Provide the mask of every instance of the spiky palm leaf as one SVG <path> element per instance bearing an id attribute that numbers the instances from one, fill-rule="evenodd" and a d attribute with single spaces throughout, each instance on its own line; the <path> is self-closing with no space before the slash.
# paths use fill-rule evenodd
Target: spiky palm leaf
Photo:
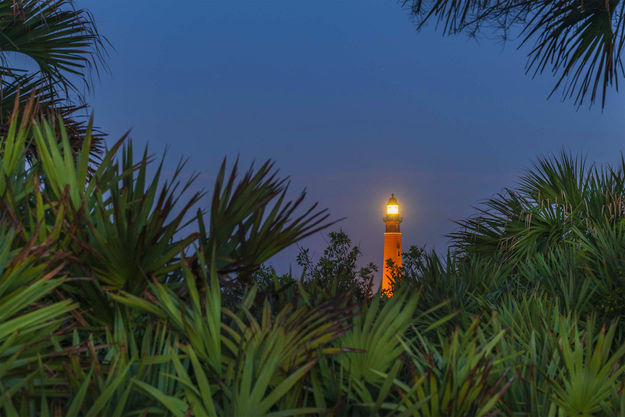
<path id="1" fill-rule="evenodd" d="M 121 184 L 112 183 L 97 185 L 94 194 L 94 210 L 91 214 L 87 230 L 80 236 L 85 252 L 84 260 L 93 270 L 97 278 L 104 284 L 112 289 L 121 289 L 139 295 L 146 287 L 144 280 L 163 279 L 171 272 L 179 268 L 180 255 L 198 236 L 194 233 L 188 233 L 178 238 L 182 228 L 196 218 L 185 218 L 190 209 L 196 205 L 202 195 L 199 191 L 188 196 L 184 195 L 194 182 L 195 176 L 181 184 L 178 178 L 185 164 L 181 162 L 169 180 L 161 185 L 162 160 L 149 180 L 147 147 L 142 157 L 138 162 L 133 159 L 132 143 L 127 143 L 123 149 L 121 164 L 117 170 Z M 183 206 L 179 207 L 182 196 L 186 197 Z"/>
<path id="2" fill-rule="evenodd" d="M 504 331 L 486 333 L 481 330 L 479 318 L 474 320 L 465 332 L 457 328 L 448 336 L 438 335 L 439 342 L 428 341 L 419 332 L 412 342 L 405 344 L 414 366 L 411 384 L 398 383 L 402 393 L 402 400 L 396 404 L 386 404 L 386 407 L 394 411 L 399 415 L 424 417 L 444 415 L 451 416 L 484 416 L 496 410 L 501 396 L 508 389 L 514 378 L 509 377 L 506 362 L 511 358 L 498 356 L 496 349 L 504 335 Z"/>
<path id="3" fill-rule="evenodd" d="M 219 281 L 215 260 L 205 263 L 200 255 L 199 261 L 203 275 L 195 276 L 185 267 L 184 280 L 189 299 L 185 300 L 165 285 L 157 282 L 151 285 L 150 301 L 125 293 L 113 298 L 130 307 L 140 309 L 167 320 L 178 333 L 193 367 L 193 375 L 176 360 L 177 379 L 183 382 L 186 402 L 201 415 L 269 415 L 288 393 L 301 392 L 300 382 L 322 355 L 343 351 L 329 345 L 347 329 L 345 322 L 350 315 L 341 301 L 328 302 L 315 308 L 301 307 L 297 309 L 287 304 L 274 318 L 268 305 L 264 308 L 261 321 L 257 321 L 245 306 L 249 306 L 254 298 L 252 292 L 245 301 L 240 315 L 222 307 Z M 179 404 L 176 397 L 153 391 L 154 398 L 164 404 Z M 293 410 L 283 410 L 283 416 L 321 410 L 298 407 Z M 186 408 L 177 409 L 167 408 L 176 415 L 182 415 Z M 208 265 L 213 265 L 207 273 Z"/>
<path id="4" fill-rule="evenodd" d="M 334 344 L 345 351 L 329 358 L 322 358 L 316 368 L 311 371 L 310 383 L 314 394 L 314 402 L 318 407 L 327 408 L 332 415 L 374 415 L 380 411 L 383 401 L 387 400 L 395 375 L 401 370 L 403 361 L 398 359 L 404 352 L 402 340 L 411 323 L 419 299 L 418 295 L 405 292 L 398 292 L 390 299 L 382 299 L 378 294 L 369 302 L 365 301 L 352 320 L 352 327 Z"/>
<path id="5" fill-rule="evenodd" d="M 31 383 L 36 376 L 37 361 L 48 358 L 53 351 L 50 339 L 67 318 L 67 314 L 77 306 L 69 300 L 49 302 L 44 299 L 64 282 L 56 276 L 60 268 L 53 269 L 44 261 L 49 247 L 38 247 L 28 246 L 20 248 L 14 248 L 15 234 L 2 225 L 0 231 L 0 361 L 0 413 L 6 415 L 18 415 L 15 408 L 20 406 L 13 399 L 26 385 Z"/>
<path id="6" fill-rule="evenodd" d="M 78 89 L 69 76 L 77 76 L 88 84 L 86 69 L 90 68 L 97 69 L 102 63 L 102 52 L 103 42 L 98 33 L 91 15 L 85 10 L 75 8 L 70 0 L 7 0 L 0 2 L 0 30 L 2 37 L 0 48 L 4 53 L 0 58 L 0 71 L 4 77 L 18 75 L 28 70 L 24 68 L 19 68 L 12 64 L 5 52 L 13 52 L 24 55 L 34 60 L 42 76 L 48 80 L 48 88 Z"/>
<path id="7" fill-rule="evenodd" d="M 272 161 L 267 161 L 255 172 L 252 166 L 241 179 L 237 179 L 238 171 L 238 161 L 227 177 L 226 170 L 226 161 L 224 160 L 215 182 L 210 214 L 210 224 L 207 230 L 202 216 L 198 214 L 200 234 L 200 244 L 206 259 L 210 259 L 211 251 L 216 250 L 217 269 L 222 273 L 238 273 L 240 278 L 244 278 L 259 267 L 265 261 L 289 245 L 333 224 L 326 221 L 329 216 L 326 210 L 317 210 L 317 203 L 313 205 L 301 214 L 296 215 L 298 209 L 304 201 L 305 191 L 295 201 L 287 201 L 288 178 L 280 179 Z"/>
<path id="8" fill-rule="evenodd" d="M 558 350 L 564 372 L 559 381 L 554 381 L 553 401 L 559 412 L 552 415 L 562 414 L 584 416 L 592 416 L 599 412 L 613 415 L 614 411 L 610 412 L 610 397 L 613 393 L 613 388 L 619 381 L 619 377 L 625 370 L 622 359 L 625 354 L 625 344 L 615 349 L 613 345 L 617 325 L 613 324 L 608 328 L 603 327 L 596 333 L 593 319 L 587 323 L 585 331 L 565 332 L 569 329 L 559 329 Z"/>

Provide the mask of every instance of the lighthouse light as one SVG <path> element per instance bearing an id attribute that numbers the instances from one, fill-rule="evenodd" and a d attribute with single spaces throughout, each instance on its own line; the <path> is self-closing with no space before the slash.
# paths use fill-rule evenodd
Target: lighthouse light
<path id="1" fill-rule="evenodd" d="M 399 214 L 399 206 L 397 205 L 387 205 L 387 214 L 392 215 Z"/>

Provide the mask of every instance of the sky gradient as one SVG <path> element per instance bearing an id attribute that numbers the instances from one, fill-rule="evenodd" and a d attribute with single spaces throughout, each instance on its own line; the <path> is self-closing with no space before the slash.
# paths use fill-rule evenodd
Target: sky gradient
<path id="1" fill-rule="evenodd" d="M 565 150 L 584 153 L 590 162 L 605 163 L 616 161 L 625 146 L 625 95 L 611 91 L 604 111 L 598 106 L 578 110 L 569 102 L 546 98 L 555 80 L 548 74 L 532 79 L 524 74 L 525 50 L 517 50 L 515 43 L 504 45 L 492 36 L 477 41 L 462 37 L 445 38 L 432 27 L 418 33 L 405 10 L 395 0 L 322 0 L 314 2 L 271 1 L 208 1 L 183 4 L 159 0 L 130 2 L 77 0 L 77 5 L 92 11 L 101 33 L 115 46 L 108 59 L 110 71 L 102 75 L 89 99 L 97 124 L 110 133 L 111 141 L 130 129 L 136 145 L 149 143 L 152 153 L 160 153 L 169 145 L 168 167 L 171 171 L 180 157 L 188 157 L 188 171 L 201 172 L 198 183 L 209 191 L 223 156 L 232 161 L 239 155 L 243 166 L 272 157 L 283 175 L 290 175 L 293 192 L 307 188 L 310 204 L 318 200 L 335 218 L 348 217 L 339 224 L 363 250 L 363 262 L 381 263 L 383 243 L 383 205 L 393 191 L 402 206 L 404 247 L 414 244 L 444 251 L 448 243 L 444 235 L 456 229 L 452 221 L 474 213 L 474 205 L 513 184 L 538 156 Z M 290 248 L 272 261 L 280 273 L 294 265 L 297 248 Z M 319 256 L 327 240 L 322 233 L 300 243 Z"/>

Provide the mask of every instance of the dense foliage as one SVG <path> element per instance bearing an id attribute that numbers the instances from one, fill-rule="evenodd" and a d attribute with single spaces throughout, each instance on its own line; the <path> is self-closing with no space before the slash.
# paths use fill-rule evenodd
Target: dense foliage
<path id="1" fill-rule="evenodd" d="M 236 168 L 219 170 L 208 214 L 198 209 L 206 196 L 191 192 L 193 179 L 181 180 L 183 165 L 169 178 L 163 178 L 162 161 L 148 175 L 149 155 L 135 156 L 131 142 L 121 140 L 105 153 L 101 165 L 90 165 L 88 133 L 79 152 L 73 152 L 62 124 L 14 120 L 2 143 L 0 163 L 0 414 L 9 416 L 252 415 L 413 415 L 417 416 L 552 415 L 625 415 L 623 384 L 625 341 L 619 317 L 624 301 L 622 259 L 623 167 L 596 169 L 566 155 L 542 161 L 515 188 L 489 201 L 478 217 L 461 222 L 463 229 L 455 235 L 457 249 L 444 258 L 411 247 L 397 273 L 393 298 L 367 291 L 371 268 L 355 268 L 359 251 L 342 232 L 331 234 L 329 247 L 316 263 L 303 250 L 299 262 L 306 267 L 302 279 L 276 275 L 260 265 L 283 248 L 328 225 L 326 213 L 313 207 L 298 214 L 304 196 L 292 202 L 285 201 L 285 185 L 269 162 L 238 177 Z M 30 136 L 36 140 L 36 158 L 25 159 Z"/>
<path id="2" fill-rule="evenodd" d="M 327 288 L 331 293 L 352 293 L 361 301 L 370 298 L 373 292 L 375 273 L 379 270 L 375 264 L 371 263 L 358 269 L 357 262 L 361 255 L 360 247 L 352 245 L 352 241 L 344 231 L 335 232 L 329 232 L 329 243 L 322 256 L 315 262 L 312 257 L 309 249 L 301 248 L 297 258 L 297 264 L 304 270 L 299 280 L 304 286 L 311 287 Z M 328 280 L 328 276 L 333 278 Z"/>

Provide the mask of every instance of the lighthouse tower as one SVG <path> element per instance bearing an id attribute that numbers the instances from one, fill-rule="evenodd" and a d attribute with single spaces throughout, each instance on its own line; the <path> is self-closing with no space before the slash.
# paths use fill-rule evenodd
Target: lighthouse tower
<path id="1" fill-rule="evenodd" d="M 387 260 L 391 259 L 395 266 L 402 266 L 402 260 L 400 223 L 404 220 L 400 217 L 399 204 L 393 193 L 386 206 L 386 214 L 383 220 L 386 226 L 384 237 L 384 249 L 383 268 L 382 289 L 390 292 L 390 285 L 391 271 L 387 264 Z"/>

